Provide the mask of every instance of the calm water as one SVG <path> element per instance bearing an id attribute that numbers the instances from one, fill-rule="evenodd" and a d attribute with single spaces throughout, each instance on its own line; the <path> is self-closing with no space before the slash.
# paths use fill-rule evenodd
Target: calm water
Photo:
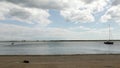
<path id="1" fill-rule="evenodd" d="M 91 42 L 18 42 L 14 44 L 16 45 L 11 45 L 11 43 L 9 42 L 0 42 L 0 55 L 55 55 L 70 54 L 112 54 L 110 53 L 115 54 L 120 54 L 120 41 L 116 41 L 115 40 L 114 45 L 105 45 L 104 42 L 100 41 L 95 41 Z"/>

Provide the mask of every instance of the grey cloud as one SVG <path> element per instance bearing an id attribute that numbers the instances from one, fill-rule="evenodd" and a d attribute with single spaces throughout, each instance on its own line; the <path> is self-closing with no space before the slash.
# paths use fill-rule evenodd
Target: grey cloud
<path id="1" fill-rule="evenodd" d="M 50 9 L 61 9 L 62 8 L 62 4 L 61 6 L 58 1 L 54 0 L 2 0 L 5 1 L 9 2 L 23 6 L 35 8 Z"/>
<path id="2" fill-rule="evenodd" d="M 1 1 L 5 1 L 9 2 L 23 6 L 35 8 L 49 9 L 61 9 L 68 8 L 69 5 L 70 7 L 69 2 L 69 0 L 66 4 L 64 0 L 3 0 Z M 97 0 L 75 0 L 77 1 L 81 1 L 87 4 L 91 3 Z M 73 1 L 71 0 L 70 0 L 71 2 Z"/>
<path id="3" fill-rule="evenodd" d="M 36 8 L 31 8 L 19 6 L 19 5 L 8 2 L 0 2 L 0 6 L 1 4 L 0 9 L 0 18 L 2 18 L 2 20 L 8 20 L 6 19 L 19 21 L 31 24 L 36 23 L 41 24 L 39 25 L 45 26 L 49 24 L 50 23 L 52 22 L 47 18 L 50 16 L 47 10 L 45 10 L 38 8 L 40 9 Z"/>
<path id="4" fill-rule="evenodd" d="M 81 0 L 84 2 L 88 4 L 89 3 L 91 3 L 96 0 Z"/>
<path id="5" fill-rule="evenodd" d="M 8 15 L 13 17 L 17 17 L 21 19 L 28 19 L 30 17 L 30 13 L 22 9 L 18 9 L 14 8 L 9 10 L 11 11 L 8 13 Z"/>
<path id="6" fill-rule="evenodd" d="M 120 4 L 120 0 L 114 0 L 112 4 L 112 5 L 116 6 L 114 5 L 119 5 Z"/>
<path id="7" fill-rule="evenodd" d="M 35 9 L 41 9 L 43 10 L 50 9 L 48 10 L 53 9 L 58 9 L 56 10 L 60 11 L 60 13 L 66 20 L 70 20 L 70 22 L 91 22 L 95 21 L 95 19 L 93 15 L 94 14 L 99 13 L 97 12 L 102 12 L 108 4 L 108 1 L 110 0 L 3 0 L 1 1 L 5 1 L 11 3 L 12 3 L 23 8 L 28 8 L 33 10 L 34 12 L 33 7 Z M 39 11 L 37 11 L 37 15 L 35 10 L 35 13 L 33 12 L 31 12 L 31 14 L 28 13 L 32 10 L 28 10 L 29 12 L 19 10 L 14 10 L 16 11 L 10 12 L 10 16 L 16 17 L 16 16 L 21 19 L 24 18 L 23 20 L 26 19 L 33 20 L 33 19 L 38 21 L 36 22 L 47 22 L 45 21 L 49 22 L 48 17 L 50 16 L 48 11 L 42 11 L 42 13 Z M 82 10 L 81 10 L 78 8 L 87 8 Z M 30 16 L 32 18 L 30 19 L 26 17 L 29 17 L 29 15 L 32 15 Z M 42 19 L 45 18 L 44 20 Z M 117 1 L 119 0 L 115 0 Z M 97 5 L 98 4 L 100 5 Z M 44 13 L 46 14 L 43 14 Z"/>

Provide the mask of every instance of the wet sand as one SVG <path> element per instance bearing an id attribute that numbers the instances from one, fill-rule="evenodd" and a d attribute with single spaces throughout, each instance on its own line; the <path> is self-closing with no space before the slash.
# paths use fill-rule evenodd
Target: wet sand
<path id="1" fill-rule="evenodd" d="M 26 56 L 28 55 L 24 56 L 26 55 L 16 55 L 12 56 L 8 55 L 7 56 L 3 55 L 1 56 L 0 57 L 0 68 L 120 68 L 120 55 L 53 55 L 55 56 L 51 55 L 53 56 L 48 55 L 44 56 L 36 55 L 32 55 Z M 29 61 L 29 63 L 25 63 L 22 61 L 27 60 Z"/>

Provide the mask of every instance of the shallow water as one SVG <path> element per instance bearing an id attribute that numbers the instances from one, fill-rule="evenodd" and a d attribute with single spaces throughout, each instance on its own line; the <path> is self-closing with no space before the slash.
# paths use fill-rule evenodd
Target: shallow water
<path id="1" fill-rule="evenodd" d="M 11 42 L 0 42 L 0 55 L 64 55 L 79 54 L 120 54 L 120 41 L 116 41 L 115 40 L 114 45 L 106 45 L 105 46 L 104 41 L 92 41 L 88 42 L 90 41 L 84 42 L 85 41 L 77 42 L 73 41 L 75 42 L 17 42 L 13 45 L 11 45 Z"/>

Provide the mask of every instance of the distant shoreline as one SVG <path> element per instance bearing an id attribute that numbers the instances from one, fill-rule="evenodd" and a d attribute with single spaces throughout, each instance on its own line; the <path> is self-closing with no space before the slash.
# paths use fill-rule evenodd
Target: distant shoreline
<path id="1" fill-rule="evenodd" d="M 90 42 L 95 41 L 108 41 L 106 40 L 7 40 L 5 41 L 0 41 L 1 42 L 87 42 L 90 41 L 88 42 L 92 41 Z M 112 41 L 120 41 L 120 40 L 109 40 Z"/>
<path id="2" fill-rule="evenodd" d="M 0 55 L 1 56 L 83 56 L 86 55 L 84 56 L 91 55 L 117 55 L 115 56 L 119 55 L 120 55 L 120 54 L 114 54 L 110 53 L 112 54 L 62 54 L 50 55 Z"/>

